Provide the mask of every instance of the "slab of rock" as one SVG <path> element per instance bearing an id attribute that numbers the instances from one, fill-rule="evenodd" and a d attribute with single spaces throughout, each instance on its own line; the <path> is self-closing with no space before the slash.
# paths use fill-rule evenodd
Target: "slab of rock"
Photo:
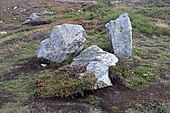
<path id="1" fill-rule="evenodd" d="M 126 59 L 130 59 L 132 56 L 132 28 L 130 20 L 127 13 L 123 13 L 125 14 L 121 14 L 116 20 L 112 20 L 108 23 L 105 25 L 107 29 L 109 34 L 109 38 L 111 46 L 115 55 L 122 58 Z"/>
<path id="2" fill-rule="evenodd" d="M 52 32 L 51 33 L 50 38 L 48 38 L 44 40 L 41 42 L 39 47 L 37 51 L 37 56 L 38 58 L 42 57 L 42 58 L 50 60 L 55 62 L 60 63 L 65 60 L 69 58 L 70 55 L 79 53 L 83 48 L 84 42 L 85 44 L 86 38 L 87 36 L 83 27 L 79 25 L 67 24 L 62 24 L 64 25 L 59 25 L 53 28 Z"/>
<path id="3" fill-rule="evenodd" d="M 86 71 L 89 72 L 94 73 L 94 74 L 97 79 L 97 80 L 94 87 L 95 89 L 102 88 L 114 85 L 111 83 L 111 81 L 109 77 L 109 71 L 108 73 L 109 67 L 108 66 L 100 62 L 96 61 L 92 62 L 90 62 L 87 66 Z"/>
<path id="4" fill-rule="evenodd" d="M 4 21 L 0 20 L 0 24 L 3 24 L 3 22 Z"/>
<path id="5" fill-rule="evenodd" d="M 96 61 L 100 62 L 105 65 L 109 66 L 113 66 L 116 65 L 117 61 L 118 63 L 118 58 L 113 54 L 109 53 L 105 51 L 104 51 L 96 45 L 93 45 L 88 48 L 84 50 L 75 58 L 74 58 L 72 63 L 71 64 L 71 65 L 75 65 L 86 66 L 91 62 Z"/>

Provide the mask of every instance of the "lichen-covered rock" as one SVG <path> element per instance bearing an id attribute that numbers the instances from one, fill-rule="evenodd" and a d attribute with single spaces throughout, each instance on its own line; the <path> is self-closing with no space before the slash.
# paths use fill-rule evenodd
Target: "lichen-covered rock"
<path id="1" fill-rule="evenodd" d="M 100 62 L 105 65 L 109 66 L 113 66 L 116 65 L 117 61 L 118 63 L 118 58 L 113 54 L 109 53 L 105 51 L 104 51 L 96 45 L 93 45 L 88 48 L 84 50 L 75 58 L 74 58 L 72 63 L 70 64 L 72 65 L 76 65 L 85 66 L 89 64 L 91 62 L 96 61 Z"/>
<path id="2" fill-rule="evenodd" d="M 127 13 L 123 14 L 121 14 L 116 20 L 112 20 L 108 23 L 105 25 L 107 29 L 109 34 L 109 38 L 111 46 L 115 55 L 122 58 L 126 59 L 130 59 L 132 55 L 132 28 L 130 20 Z"/>
<path id="3" fill-rule="evenodd" d="M 97 79 L 96 83 L 95 84 L 95 88 L 94 86 L 95 89 L 100 88 L 109 87 L 107 86 L 112 86 L 111 80 L 110 80 L 108 71 L 109 69 L 110 68 L 106 65 L 101 63 L 102 62 L 95 61 L 94 62 L 90 62 L 87 66 L 86 71 L 89 72 L 94 73 L 94 74 Z"/>
<path id="4" fill-rule="evenodd" d="M 62 24 L 64 25 L 59 25 L 53 28 L 52 32 L 51 33 L 50 38 L 48 38 L 42 41 L 37 51 L 37 56 L 38 58 L 42 57 L 42 58 L 50 60 L 55 62 L 60 63 L 68 58 L 69 58 L 70 55 L 79 53 L 83 48 L 83 46 L 86 40 L 87 35 L 86 35 L 85 31 L 82 26 L 78 25 L 68 24 Z"/>

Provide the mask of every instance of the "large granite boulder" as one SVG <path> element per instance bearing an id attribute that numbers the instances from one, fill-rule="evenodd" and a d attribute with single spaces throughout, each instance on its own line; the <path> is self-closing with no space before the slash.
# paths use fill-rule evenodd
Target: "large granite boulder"
<path id="1" fill-rule="evenodd" d="M 132 55 L 132 28 L 130 20 L 127 13 L 123 13 L 125 14 L 121 14 L 116 20 L 112 20 L 108 23 L 105 25 L 107 29 L 109 34 L 109 38 L 111 46 L 115 55 L 122 58 L 126 59 L 130 59 Z"/>
<path id="2" fill-rule="evenodd" d="M 110 79 L 109 76 L 109 71 L 108 73 L 109 67 L 107 65 L 100 63 L 102 62 L 95 61 L 94 62 L 90 62 L 87 66 L 86 71 L 90 73 L 93 73 L 97 79 L 97 80 L 94 87 L 95 89 L 100 88 L 109 87 L 107 86 L 111 86 L 114 84 L 112 84 Z"/>
<path id="3" fill-rule="evenodd" d="M 74 65 L 81 66 L 87 66 L 86 69 L 87 72 L 90 72 L 94 74 L 97 80 L 95 86 L 96 90 L 98 88 L 102 88 L 110 86 L 112 86 L 112 84 L 108 74 L 109 74 L 108 69 L 109 71 L 109 66 L 115 66 L 118 61 L 118 59 L 115 55 L 102 50 L 102 49 L 95 45 L 93 45 L 83 51 L 75 58 L 74 58 L 72 63 L 70 64 L 74 66 Z"/>
<path id="4" fill-rule="evenodd" d="M 62 24 L 64 25 L 59 25 L 53 28 L 52 32 L 51 33 L 50 38 L 48 38 L 44 40 L 41 42 L 39 47 L 37 51 L 37 56 L 38 58 L 42 57 L 42 58 L 50 60 L 55 62 L 60 63 L 65 60 L 68 59 L 70 55 L 79 53 L 83 48 L 83 46 L 86 40 L 87 35 L 86 35 L 85 31 L 82 26 L 78 25 L 68 24 Z"/>
<path id="5" fill-rule="evenodd" d="M 72 63 L 70 64 L 72 65 L 76 65 L 85 66 L 89 64 L 90 62 L 97 61 L 108 66 L 112 66 L 116 65 L 117 61 L 118 63 L 118 58 L 113 54 L 109 53 L 105 51 L 104 51 L 96 45 L 93 45 L 88 48 L 82 51 L 78 56 L 74 58 Z"/>

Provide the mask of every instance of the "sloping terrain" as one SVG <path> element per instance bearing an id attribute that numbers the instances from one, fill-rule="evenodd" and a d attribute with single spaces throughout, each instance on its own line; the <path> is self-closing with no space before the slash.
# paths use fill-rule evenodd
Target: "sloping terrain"
<path id="1" fill-rule="evenodd" d="M 0 5 L 0 19 L 5 23 L 0 25 L 0 32 L 6 32 L 6 34 L 0 34 L 0 112 L 4 113 L 19 112 L 37 112 L 48 113 L 46 112 L 71 113 L 77 112 L 80 113 L 95 113 L 102 112 L 107 113 L 122 112 L 132 113 L 137 112 L 142 113 L 146 112 L 153 113 L 166 113 L 170 112 L 170 42 L 170 2 L 167 0 L 123 0 L 119 3 L 111 3 L 109 1 L 98 0 L 98 4 L 87 4 L 71 2 L 60 2 L 53 0 L 1 0 Z M 122 79 L 117 79 L 113 87 L 111 87 L 94 91 L 88 91 L 84 96 L 78 95 L 73 98 L 59 98 L 55 97 L 47 98 L 39 98 L 35 96 L 34 85 L 37 78 L 41 75 L 57 69 L 59 67 L 66 64 L 57 64 L 39 59 L 37 59 L 35 53 L 40 41 L 48 37 L 51 30 L 54 26 L 65 23 L 81 24 L 86 30 L 88 37 L 85 47 L 88 47 L 92 44 L 96 44 L 103 49 L 107 51 L 111 51 L 108 45 L 107 34 L 106 30 L 104 26 L 107 22 L 118 17 L 118 15 L 125 12 L 129 13 L 129 16 L 132 22 L 133 30 L 133 52 L 134 60 L 133 64 L 135 71 L 139 76 L 129 76 Z M 29 26 L 21 24 L 30 16 L 31 13 L 37 13 L 40 15 L 50 7 L 55 13 L 51 15 L 44 15 L 41 17 L 52 21 L 52 23 L 50 24 L 38 26 Z M 145 74 L 146 70 L 150 72 L 154 75 L 154 78 L 143 77 L 141 74 Z M 40 65 L 44 63 L 48 63 L 47 68 Z M 120 67 L 124 63 L 120 63 Z"/>

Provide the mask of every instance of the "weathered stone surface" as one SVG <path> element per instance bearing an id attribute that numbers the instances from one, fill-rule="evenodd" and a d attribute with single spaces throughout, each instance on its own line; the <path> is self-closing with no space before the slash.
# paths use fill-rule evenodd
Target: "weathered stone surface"
<path id="1" fill-rule="evenodd" d="M 87 38 L 85 31 L 82 26 L 78 25 L 68 24 L 62 24 L 64 25 L 59 25 L 55 27 L 54 28 L 51 33 L 50 38 L 48 38 L 42 41 L 37 51 L 37 56 L 38 58 L 42 57 L 42 58 L 46 59 L 59 63 L 65 60 L 72 54 L 76 54 L 81 51 L 86 40 L 86 36 Z"/>
<path id="2" fill-rule="evenodd" d="M 36 13 L 32 13 L 29 18 L 29 19 L 34 20 L 38 18 L 39 17 Z"/>
<path id="3" fill-rule="evenodd" d="M 0 20 L 0 24 L 3 24 L 3 22 L 4 21 Z"/>
<path id="4" fill-rule="evenodd" d="M 72 65 L 87 66 L 86 69 L 87 72 L 93 72 L 97 79 L 96 85 L 95 83 L 95 87 L 96 89 L 98 88 L 102 88 L 110 86 L 112 86 L 112 84 L 111 82 L 108 74 L 109 66 L 115 66 L 118 61 L 118 59 L 115 55 L 102 50 L 102 49 L 95 45 L 93 45 L 83 51 L 75 58 L 74 58 L 72 63 L 70 64 Z"/>
<path id="5" fill-rule="evenodd" d="M 96 83 L 94 88 L 97 89 L 98 88 L 102 88 L 110 86 L 112 86 L 112 84 L 108 74 L 109 67 L 108 66 L 103 64 L 103 63 L 96 61 L 92 62 L 90 62 L 87 66 L 86 71 L 89 72 L 94 73 L 94 74 L 97 79 Z"/>
<path id="6" fill-rule="evenodd" d="M 83 51 L 75 58 L 74 58 L 72 63 L 70 64 L 72 65 L 76 65 L 85 66 L 89 64 L 91 62 L 96 61 L 100 62 L 105 65 L 109 66 L 113 66 L 116 65 L 117 61 L 118 63 L 118 58 L 113 54 L 109 53 L 105 51 L 104 51 L 96 45 L 93 45 Z"/>
<path id="7" fill-rule="evenodd" d="M 109 38 L 111 45 L 112 48 L 115 55 L 122 58 L 126 59 L 130 59 L 132 55 L 132 29 L 130 20 L 127 13 L 120 15 L 116 20 L 112 20 L 108 23 L 105 25 L 107 29 L 109 34 Z"/>

